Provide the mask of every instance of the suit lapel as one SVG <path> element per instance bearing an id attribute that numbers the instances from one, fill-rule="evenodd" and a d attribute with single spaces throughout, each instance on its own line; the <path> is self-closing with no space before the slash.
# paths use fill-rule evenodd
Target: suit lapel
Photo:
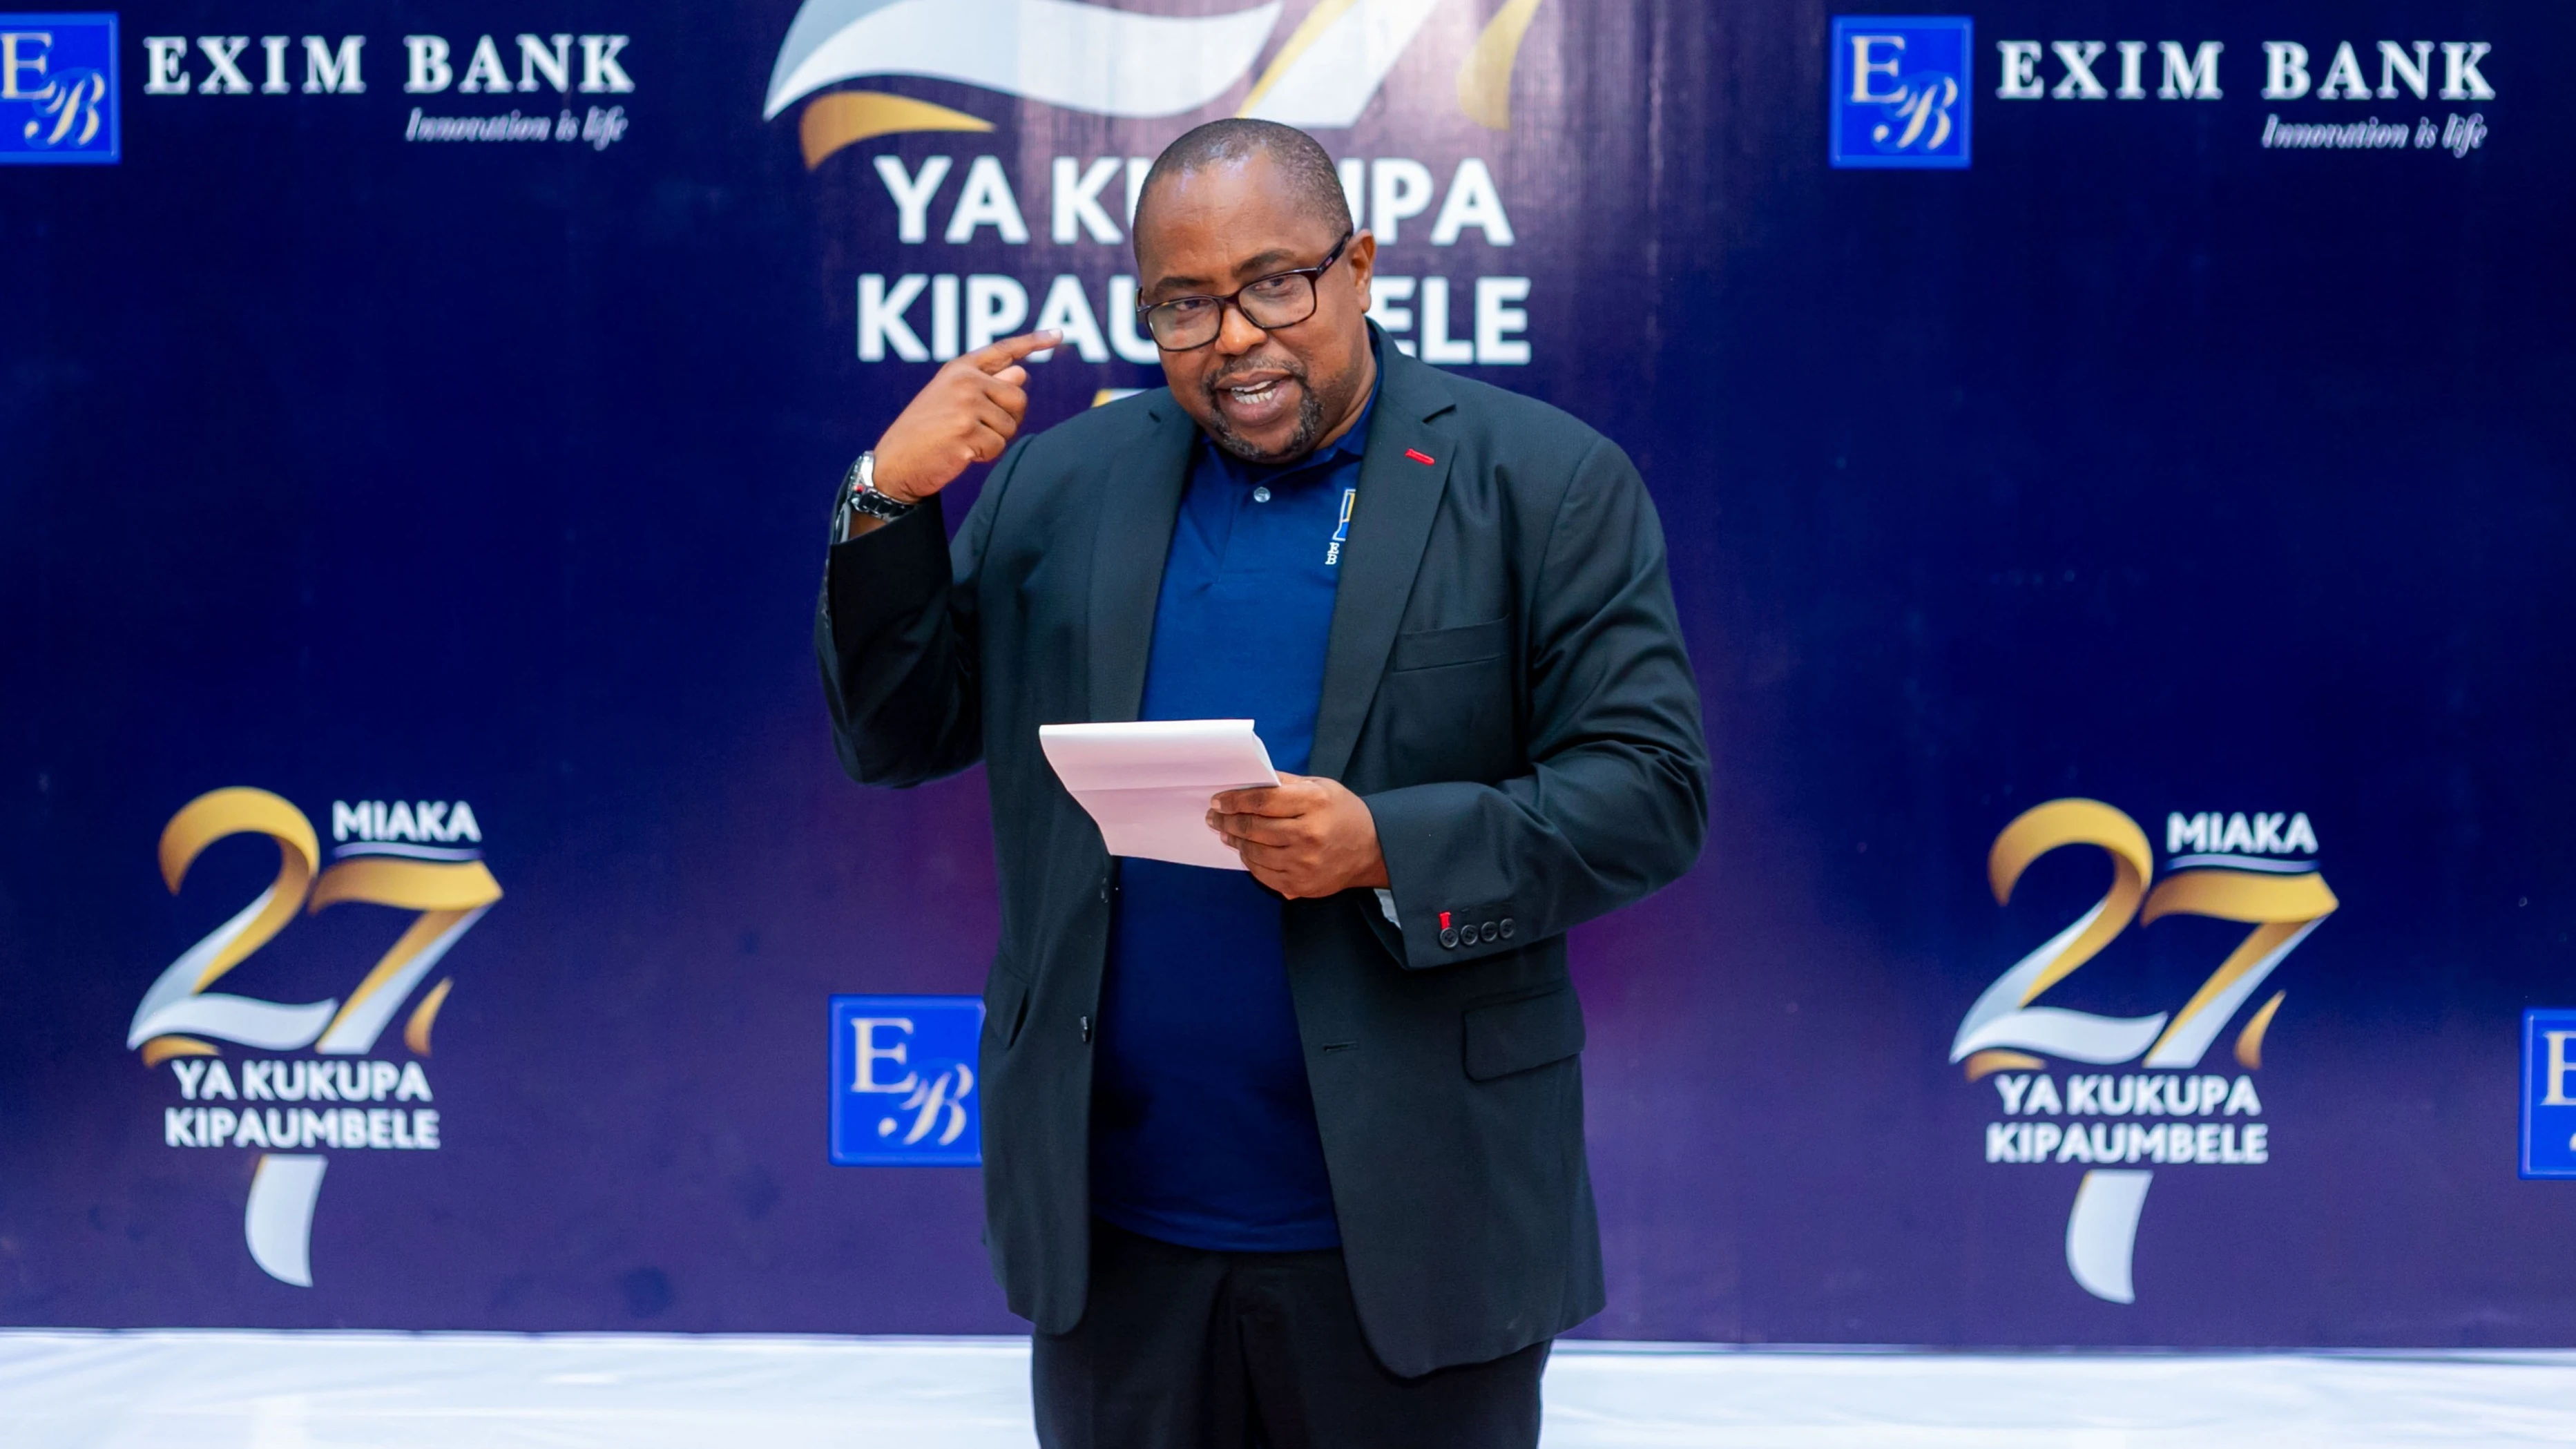
<path id="1" fill-rule="evenodd" d="M 1093 721 L 1133 721 L 1139 716 L 1159 588 L 1186 479 L 1195 425 L 1167 394 L 1151 400 L 1151 426 L 1132 455 L 1107 461 L 1094 543 L 1088 618 L 1088 718 Z"/>
<path id="2" fill-rule="evenodd" d="M 1429 423 L 1455 404 L 1439 373 L 1380 340 L 1381 391 L 1362 462 L 1351 536 L 1342 558 L 1309 769 L 1312 774 L 1340 779 L 1348 764 L 1396 636 L 1453 461 L 1454 441 Z"/>

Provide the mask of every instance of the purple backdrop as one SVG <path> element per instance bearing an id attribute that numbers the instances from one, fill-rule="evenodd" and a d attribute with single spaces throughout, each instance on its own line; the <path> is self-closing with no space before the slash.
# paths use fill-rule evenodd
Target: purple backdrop
<path id="1" fill-rule="evenodd" d="M 2576 1001 L 2567 406 L 2571 366 L 2565 13 L 2476 3 L 1984 7 L 1955 96 L 1897 49 L 1856 114 L 1823 8 L 1397 0 L 1264 12 L 1225 0 L 1072 11 L 1061 34 L 983 0 L 632 7 L 207 2 L 119 11 L 116 165 L 0 167 L 0 620 L 0 1322 L 986 1333 L 1013 1328 L 985 1271 L 974 1172 L 827 1165 L 825 1000 L 834 993 L 976 991 L 995 927 L 982 778 L 863 793 L 835 770 L 806 637 L 830 487 L 949 348 L 1047 314 L 1097 329 L 1039 371 L 1035 423 L 1157 377 L 1119 352 L 1127 166 L 1199 120 L 1248 109 L 1306 123 L 1342 158 L 1384 251 L 1379 316 L 1438 361 L 1563 405 L 1624 443 L 1657 494 L 1718 763 L 1712 847 L 1691 877 L 1574 939 L 1612 1305 L 1592 1330 L 1617 1337 L 1948 1344 L 2576 1344 L 2576 1271 L 2550 1252 L 2576 1203 L 2514 1175 L 2518 1012 Z M 189 951 L 279 876 L 280 849 L 227 827 L 293 832 L 306 819 L 320 898 L 214 983 Z M 1828 126 L 1910 116 L 1926 94 L 1974 151 L 1919 170 L 1829 165 Z M 316 1063 L 384 1062 L 347 1109 L 200 1094 L 273 1061 L 301 1091 Z M 189 1146 L 253 1104 L 290 1139 Z M 2111 888 L 2095 938 L 2047 952 Z"/>

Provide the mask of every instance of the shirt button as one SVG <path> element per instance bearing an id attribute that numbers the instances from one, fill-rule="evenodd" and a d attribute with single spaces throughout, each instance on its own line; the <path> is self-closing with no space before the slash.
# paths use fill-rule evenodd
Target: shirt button
<path id="1" fill-rule="evenodd" d="M 1498 937 L 1498 926 L 1496 922 L 1489 921 L 1483 924 L 1481 931 L 1481 939 L 1489 943 L 1495 941 Z"/>
<path id="2" fill-rule="evenodd" d="M 1251 495 L 1256 503 L 1265 503 L 1271 500 L 1271 491 L 1265 486 L 1257 486 Z"/>
<path id="3" fill-rule="evenodd" d="M 1512 918 L 1506 917 L 1499 922 L 1501 938 L 1509 939 L 1515 934 L 1515 924 Z"/>
<path id="4" fill-rule="evenodd" d="M 1087 1014 L 1078 1018 L 1078 1026 L 1080 1038 L 1083 1043 L 1089 1043 L 1092 1038 L 1092 1026 Z"/>
<path id="5" fill-rule="evenodd" d="M 1444 947 L 1453 949 L 1457 946 L 1459 939 L 1459 931 L 1454 927 L 1447 927 L 1440 930 L 1439 937 Z"/>

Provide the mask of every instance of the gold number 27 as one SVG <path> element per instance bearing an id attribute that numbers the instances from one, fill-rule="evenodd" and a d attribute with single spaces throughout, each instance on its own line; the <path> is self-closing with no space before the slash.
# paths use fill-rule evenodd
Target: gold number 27
<path id="1" fill-rule="evenodd" d="M 2088 911 L 1997 977 L 1973 1004 L 1954 1038 L 1951 1061 L 1967 1061 L 1971 1079 L 2004 1067 L 2039 1064 L 2025 1050 L 2097 1065 L 2141 1059 L 2147 1067 L 2194 1067 L 2235 1012 L 2338 903 L 2317 872 L 2281 875 L 2207 867 L 2177 872 L 2149 890 L 2154 858 L 2146 835 L 2128 815 L 2098 800 L 2066 799 L 2035 806 L 2008 824 L 1989 850 L 1989 881 L 1999 904 L 2007 902 L 2027 866 L 2055 849 L 2093 845 L 2109 858 L 2113 876 L 2107 892 Z M 2178 914 L 2249 923 L 2254 928 L 2177 1012 L 2120 1018 L 2032 1004 L 2048 989 L 2088 963 L 2136 919 L 2143 924 Z M 2259 1038 L 2279 1000 L 2277 995 L 2257 1016 L 2238 1045 L 2247 1066 L 2259 1065 Z"/>
<path id="2" fill-rule="evenodd" d="M 193 799 L 168 822 L 159 841 L 159 861 L 165 883 L 175 895 L 195 860 L 215 841 L 242 834 L 265 836 L 277 846 L 280 866 L 267 889 L 180 955 L 149 988 L 130 1025 L 128 1048 L 140 1048 L 147 1066 L 174 1055 L 213 1054 L 208 1037 L 277 1052 L 311 1046 L 323 1054 L 360 1055 L 368 1052 L 414 987 L 503 894 L 482 861 L 426 861 L 371 857 L 342 861 L 318 872 L 321 849 L 311 822 L 293 804 L 268 791 L 230 786 Z M 275 937 L 300 910 L 315 912 L 345 900 L 417 911 L 414 922 L 346 997 L 293 1005 L 209 991 L 217 981 Z M 425 1015 L 410 1035 L 414 1050 L 426 1053 Z"/>

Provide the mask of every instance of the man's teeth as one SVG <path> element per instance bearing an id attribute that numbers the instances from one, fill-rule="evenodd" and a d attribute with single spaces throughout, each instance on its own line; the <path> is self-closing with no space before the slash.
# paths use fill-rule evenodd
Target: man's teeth
<path id="1" fill-rule="evenodd" d="M 1234 387 L 1226 390 L 1240 401 L 1248 403 L 1259 403 L 1267 400 L 1276 390 L 1277 382 L 1273 380 L 1253 385 Z"/>

